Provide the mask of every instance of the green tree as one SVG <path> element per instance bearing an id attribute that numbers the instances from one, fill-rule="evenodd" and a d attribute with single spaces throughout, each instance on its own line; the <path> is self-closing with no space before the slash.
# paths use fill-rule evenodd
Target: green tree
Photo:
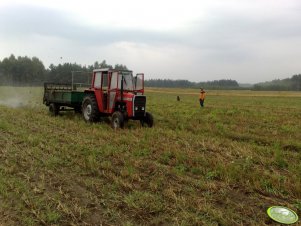
<path id="1" fill-rule="evenodd" d="M 112 65 L 107 64 L 106 61 L 107 60 L 104 60 L 100 63 L 99 68 L 106 68 L 113 69 Z"/>
<path id="2" fill-rule="evenodd" d="M 43 63 L 36 57 L 30 58 L 26 56 L 24 57 L 19 56 L 17 59 L 13 54 L 9 57 L 3 59 L 0 66 L 1 76 L 0 80 L 2 85 L 3 84 L 14 85 L 18 85 L 41 84 L 41 81 L 42 83 L 45 73 L 45 69 Z"/>
<path id="3" fill-rule="evenodd" d="M 83 71 L 83 67 L 81 65 L 74 63 L 73 64 L 69 63 L 63 63 L 65 64 L 60 64 L 56 66 L 52 64 L 49 66 L 49 70 L 47 74 L 46 79 L 47 82 L 64 83 L 71 83 L 72 79 L 72 71 Z"/>
<path id="4" fill-rule="evenodd" d="M 128 70 L 127 66 L 122 64 L 115 64 L 115 65 L 114 69 L 119 70 Z"/>

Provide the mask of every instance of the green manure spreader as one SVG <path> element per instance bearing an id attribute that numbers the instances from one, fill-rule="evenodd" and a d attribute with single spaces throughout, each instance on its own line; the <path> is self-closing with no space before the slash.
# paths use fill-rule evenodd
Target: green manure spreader
<path id="1" fill-rule="evenodd" d="M 146 97 L 144 94 L 144 74 L 140 73 L 134 77 L 131 71 L 126 70 L 102 69 L 93 70 L 91 83 L 88 88 L 83 88 L 72 82 L 71 84 L 47 83 L 44 84 L 44 92 L 43 103 L 49 107 L 49 112 L 54 116 L 58 115 L 60 111 L 73 110 L 78 113 L 82 113 L 83 117 L 86 122 L 97 122 L 102 117 L 111 117 L 111 126 L 114 128 L 123 128 L 125 123 L 129 120 L 139 120 L 142 126 L 152 127 L 154 122 L 152 114 L 146 111 Z"/>
<path id="2" fill-rule="evenodd" d="M 45 83 L 44 86 L 44 94 L 43 101 L 46 106 L 49 106 L 49 110 L 52 116 L 57 116 L 60 110 L 65 110 L 64 106 L 65 107 L 69 107 L 72 108 L 77 112 L 81 112 L 81 106 L 85 93 L 82 91 L 78 91 L 74 90 L 71 84 L 63 84 L 49 83 Z"/>

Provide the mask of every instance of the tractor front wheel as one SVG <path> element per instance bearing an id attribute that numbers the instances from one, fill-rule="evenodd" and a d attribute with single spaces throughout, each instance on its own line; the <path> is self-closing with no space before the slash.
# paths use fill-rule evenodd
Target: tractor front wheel
<path id="1" fill-rule="evenodd" d="M 82 111 L 83 117 L 86 122 L 94 122 L 98 121 L 99 117 L 99 113 L 97 101 L 94 95 L 86 95 L 88 96 L 84 97 L 82 104 Z"/>
<path id="2" fill-rule="evenodd" d="M 141 126 L 145 126 L 145 123 L 149 128 L 153 127 L 154 121 L 152 114 L 148 112 L 146 112 L 144 117 L 141 121 L 140 119 Z"/>
<path id="3" fill-rule="evenodd" d="M 50 103 L 49 107 L 49 111 L 52 116 L 57 116 L 59 112 L 59 106 L 58 105 L 54 103 Z"/>
<path id="4" fill-rule="evenodd" d="M 117 129 L 125 127 L 124 126 L 124 117 L 122 113 L 118 111 L 117 111 L 113 113 L 111 120 L 111 125 L 113 129 Z"/>

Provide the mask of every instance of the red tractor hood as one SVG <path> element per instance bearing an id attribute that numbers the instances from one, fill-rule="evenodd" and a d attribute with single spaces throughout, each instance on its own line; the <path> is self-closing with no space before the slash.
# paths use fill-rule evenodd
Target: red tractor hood
<path id="1" fill-rule="evenodd" d="M 134 96 L 136 96 L 132 93 L 123 92 L 123 99 L 122 97 L 123 101 L 132 101 Z M 120 92 L 119 95 L 117 97 L 118 100 L 121 100 Z"/>

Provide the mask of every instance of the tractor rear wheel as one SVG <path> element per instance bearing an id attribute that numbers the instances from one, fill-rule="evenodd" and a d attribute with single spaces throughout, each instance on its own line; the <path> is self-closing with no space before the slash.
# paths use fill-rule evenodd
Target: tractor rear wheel
<path id="1" fill-rule="evenodd" d="M 123 114 L 119 111 L 117 111 L 113 113 L 111 120 L 111 126 L 113 129 L 117 129 L 125 127 L 124 126 L 124 120 L 125 122 Z"/>
<path id="2" fill-rule="evenodd" d="M 49 107 L 49 111 L 52 116 L 57 116 L 59 112 L 59 106 L 55 103 L 50 103 Z"/>
<path id="3" fill-rule="evenodd" d="M 97 101 L 94 95 L 86 95 L 88 96 L 84 97 L 82 104 L 82 111 L 83 117 L 86 122 L 95 122 L 99 120 L 99 113 Z"/>
<path id="4" fill-rule="evenodd" d="M 144 117 L 141 121 L 140 119 L 141 126 L 145 126 L 145 123 L 149 128 L 153 127 L 154 121 L 152 114 L 148 112 L 146 112 Z"/>

